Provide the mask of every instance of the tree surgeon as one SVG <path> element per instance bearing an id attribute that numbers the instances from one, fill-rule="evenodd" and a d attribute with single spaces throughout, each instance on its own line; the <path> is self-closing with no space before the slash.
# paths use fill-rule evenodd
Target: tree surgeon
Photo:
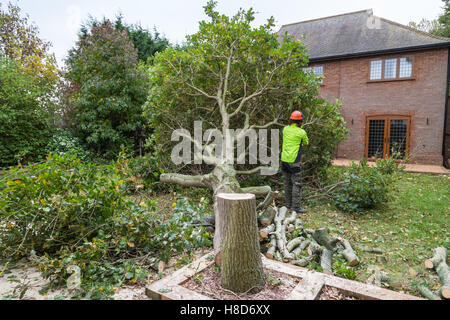
<path id="1" fill-rule="evenodd" d="M 295 111 L 291 114 L 290 121 L 290 125 L 283 128 L 283 139 L 281 160 L 282 162 L 282 171 L 284 183 L 286 207 L 298 213 L 306 213 L 307 211 L 301 208 L 300 204 L 301 204 L 300 194 L 301 190 L 301 164 L 302 146 L 310 144 L 308 138 L 306 131 L 302 129 L 303 115 L 300 111 Z"/>

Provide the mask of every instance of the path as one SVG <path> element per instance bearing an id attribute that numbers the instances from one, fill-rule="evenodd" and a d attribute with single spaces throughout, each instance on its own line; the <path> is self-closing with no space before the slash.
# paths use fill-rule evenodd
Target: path
<path id="1" fill-rule="evenodd" d="M 445 175 L 449 175 L 450 171 L 444 167 L 437 165 L 415 164 L 405 164 L 405 172 L 417 173 L 432 174 Z M 357 160 L 341 159 L 337 159 L 333 161 L 333 165 L 340 167 L 346 167 L 350 166 L 352 162 L 359 163 L 359 161 Z M 369 166 L 376 166 L 376 162 L 369 162 Z"/>

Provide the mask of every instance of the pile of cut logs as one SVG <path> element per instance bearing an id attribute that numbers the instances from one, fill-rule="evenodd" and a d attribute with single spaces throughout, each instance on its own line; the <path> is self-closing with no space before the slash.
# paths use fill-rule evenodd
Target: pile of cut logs
<path id="1" fill-rule="evenodd" d="M 332 267 L 332 259 L 334 254 L 341 254 L 348 261 L 348 265 L 353 267 L 359 264 L 359 260 L 348 240 L 341 238 L 330 236 L 325 228 L 315 230 L 305 229 L 299 216 L 295 211 L 289 214 L 287 207 L 278 208 L 274 206 L 269 206 L 258 216 L 258 221 L 261 227 L 259 234 L 260 235 L 261 249 L 265 256 L 271 259 L 275 259 L 305 267 L 313 261 L 320 263 L 324 273 L 333 274 Z M 306 250 L 307 254 L 301 254 Z"/>
<path id="2" fill-rule="evenodd" d="M 447 260 L 448 256 L 447 249 L 443 247 L 439 247 L 434 250 L 434 254 L 432 258 L 425 261 L 425 269 L 434 269 L 439 277 L 440 287 L 435 293 L 426 287 L 421 285 L 418 288 L 421 294 L 425 297 L 431 300 L 450 299 L 450 269 L 447 264 Z"/>

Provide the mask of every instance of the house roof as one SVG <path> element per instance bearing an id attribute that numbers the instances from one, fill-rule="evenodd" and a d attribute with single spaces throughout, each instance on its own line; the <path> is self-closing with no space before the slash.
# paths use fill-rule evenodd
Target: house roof
<path id="1" fill-rule="evenodd" d="M 309 52 L 311 61 L 332 59 L 378 53 L 396 51 L 404 51 L 432 47 L 446 47 L 450 46 L 450 38 L 438 37 L 392 21 L 374 16 L 373 11 L 371 9 L 361 11 L 290 24 L 283 25 L 278 33 L 283 36 L 286 32 L 297 39 L 303 40 Z"/>

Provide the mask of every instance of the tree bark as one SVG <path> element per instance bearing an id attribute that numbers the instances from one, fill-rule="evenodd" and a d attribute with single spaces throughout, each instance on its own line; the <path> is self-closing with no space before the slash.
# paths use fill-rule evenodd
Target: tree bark
<path id="1" fill-rule="evenodd" d="M 435 294 L 430 290 L 424 286 L 420 285 L 418 287 L 419 292 L 423 295 L 422 296 L 430 300 L 441 300 L 440 297 Z"/>
<path id="2" fill-rule="evenodd" d="M 378 248 L 362 246 L 361 246 L 358 248 L 362 251 L 372 253 L 381 254 L 383 253 L 382 249 Z"/>
<path id="3" fill-rule="evenodd" d="M 270 238 L 271 238 L 270 245 L 268 250 L 265 255 L 266 255 L 267 258 L 272 259 L 274 258 L 274 256 L 277 246 L 276 248 L 277 244 L 276 236 L 273 233 Z"/>
<path id="4" fill-rule="evenodd" d="M 436 267 L 441 261 L 446 261 L 447 259 L 447 250 L 443 247 L 439 247 L 435 249 L 434 250 L 434 254 L 432 258 L 425 261 L 425 267 L 428 269 L 432 269 Z"/>
<path id="5" fill-rule="evenodd" d="M 260 250 L 256 212 L 256 206 L 255 195 L 251 194 L 229 194 L 219 193 L 216 197 L 216 201 L 219 214 L 216 223 L 216 230 L 220 230 L 222 241 L 220 246 L 221 258 L 221 283 L 224 288 L 237 293 L 241 293 L 249 291 L 256 292 L 264 287 L 265 282 Z"/>
<path id="6" fill-rule="evenodd" d="M 305 239 L 299 246 L 292 251 L 292 253 L 294 257 L 294 259 L 297 259 L 301 252 L 306 249 L 309 245 L 311 240 Z"/>
<path id="7" fill-rule="evenodd" d="M 268 207 L 258 218 L 259 223 L 264 226 L 266 227 L 272 224 L 272 222 L 277 212 L 277 210 L 273 207 Z"/>
<path id="8" fill-rule="evenodd" d="M 258 211 L 262 211 L 269 207 L 274 201 L 277 197 L 279 193 L 278 191 L 270 191 L 267 195 L 264 201 L 259 204 L 256 209 Z"/>
<path id="9" fill-rule="evenodd" d="M 344 257 L 347 261 L 349 266 L 351 267 L 355 266 L 359 264 L 359 260 L 351 246 L 348 240 L 344 239 L 339 239 L 340 243 L 344 246 L 344 250 L 343 250 L 340 252 Z"/>
<path id="10" fill-rule="evenodd" d="M 260 238 L 264 239 L 268 238 L 271 233 L 275 231 L 275 225 L 273 224 L 259 231 Z"/>
<path id="11" fill-rule="evenodd" d="M 326 249 L 322 251 L 320 263 L 323 270 L 322 272 L 326 274 L 333 275 L 332 268 L 332 261 L 333 251 Z"/>
<path id="12" fill-rule="evenodd" d="M 434 250 L 434 254 L 433 258 L 425 261 L 425 266 L 428 268 L 434 268 L 434 269 L 438 275 L 441 284 L 441 288 L 439 289 L 439 293 L 442 298 L 446 299 L 450 299 L 450 269 L 447 264 L 447 258 L 448 256 L 447 249 L 443 247 L 439 247 Z"/>
<path id="13" fill-rule="evenodd" d="M 277 214 L 274 220 L 274 221 L 276 228 L 274 235 L 275 234 L 277 241 L 277 246 L 280 254 L 281 254 L 283 261 L 288 261 L 293 259 L 293 257 L 289 252 L 286 247 L 287 242 L 286 239 L 286 220 L 290 220 L 290 218 L 286 218 L 287 209 L 286 207 L 282 207 Z"/>
<path id="14" fill-rule="evenodd" d="M 288 242 L 286 246 L 287 250 L 290 252 L 292 251 L 302 243 L 305 239 L 302 237 L 298 237 Z"/>
<path id="15" fill-rule="evenodd" d="M 322 229 L 315 230 L 312 235 L 315 241 L 319 244 L 323 246 L 327 249 L 333 251 L 336 249 L 336 245 L 339 240 L 335 238 L 330 237 L 326 229 L 327 228 L 320 228 Z"/>

